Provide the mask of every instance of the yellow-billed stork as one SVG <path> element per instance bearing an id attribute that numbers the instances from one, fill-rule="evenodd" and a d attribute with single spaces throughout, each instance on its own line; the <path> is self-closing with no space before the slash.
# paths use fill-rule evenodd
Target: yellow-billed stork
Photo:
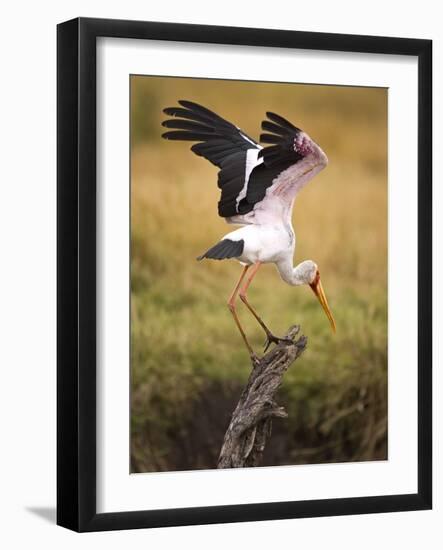
<path id="1" fill-rule="evenodd" d="M 309 285 L 319 300 L 335 333 L 335 322 L 323 289 L 317 264 L 310 259 L 292 267 L 296 241 L 292 223 L 292 211 L 295 198 L 300 190 L 327 165 L 328 159 L 320 147 L 304 132 L 277 114 L 269 112 L 261 126 L 266 133 L 261 134 L 260 141 L 267 146 L 262 147 L 239 128 L 205 107 L 191 101 L 179 100 L 179 107 L 167 107 L 163 112 L 172 118 L 164 121 L 162 125 L 169 129 L 162 137 L 169 140 L 181 140 L 197 142 L 190 148 L 194 153 L 205 158 L 220 169 L 218 175 L 218 184 L 221 194 L 217 212 L 229 223 L 243 225 L 238 229 L 229 233 L 197 259 L 201 260 L 205 258 L 218 260 L 234 258 L 244 266 L 242 273 L 228 301 L 228 305 L 254 364 L 258 359 L 246 336 L 236 312 L 236 300 L 238 295 L 266 333 L 265 352 L 271 343 L 278 343 L 285 340 L 274 335 L 248 301 L 247 290 L 262 263 L 274 263 L 282 279 L 291 286 Z"/>

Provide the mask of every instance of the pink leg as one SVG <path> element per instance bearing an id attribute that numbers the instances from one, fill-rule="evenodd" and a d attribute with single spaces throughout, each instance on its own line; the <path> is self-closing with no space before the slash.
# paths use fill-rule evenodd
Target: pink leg
<path id="1" fill-rule="evenodd" d="M 290 340 L 274 336 L 258 314 L 250 304 L 247 299 L 247 291 L 253 279 L 257 273 L 261 265 L 261 262 L 256 262 L 254 265 L 246 282 L 241 289 L 239 294 L 240 298 L 258 322 L 265 332 L 267 337 L 265 344 L 265 352 L 273 341 L 276 345 L 281 342 L 287 342 L 292 343 Z"/>
<path id="2" fill-rule="evenodd" d="M 232 315 L 241 335 L 248 350 L 253 364 L 256 364 L 259 360 L 252 348 L 248 340 L 237 315 L 235 304 L 238 293 L 242 282 L 250 266 L 245 266 L 243 270 L 239 280 L 229 298 L 228 303 L 229 310 L 231 311 Z"/>

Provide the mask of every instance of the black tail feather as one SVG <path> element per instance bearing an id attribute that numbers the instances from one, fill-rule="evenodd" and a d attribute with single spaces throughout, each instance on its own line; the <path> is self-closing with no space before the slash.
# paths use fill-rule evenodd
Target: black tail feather
<path id="1" fill-rule="evenodd" d="M 197 257 L 199 261 L 205 258 L 210 259 L 214 259 L 219 260 L 232 258 L 241 256 L 243 252 L 244 246 L 244 240 L 235 241 L 228 239 L 223 239 L 203 254 Z"/>

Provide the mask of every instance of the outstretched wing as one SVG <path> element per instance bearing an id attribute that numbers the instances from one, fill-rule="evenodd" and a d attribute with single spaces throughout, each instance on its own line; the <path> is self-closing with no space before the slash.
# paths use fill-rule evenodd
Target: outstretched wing
<path id="1" fill-rule="evenodd" d="M 266 120 L 262 122 L 262 129 L 273 133 L 263 133 L 260 137 L 261 142 L 269 145 L 259 151 L 258 156 L 259 163 L 255 166 L 250 175 L 247 193 L 241 206 L 254 206 L 263 200 L 269 188 L 273 185 L 274 180 L 283 172 L 303 158 L 301 154 L 294 149 L 294 142 L 302 131 L 278 115 L 267 111 L 267 117 L 271 120 Z"/>
<path id="2" fill-rule="evenodd" d="M 291 202 L 300 189 L 321 170 L 327 165 L 327 157 L 318 145 L 304 132 L 279 115 L 270 112 L 266 113 L 268 120 L 262 121 L 262 128 L 265 132 L 260 136 L 260 140 L 267 145 L 263 148 L 238 128 L 207 108 L 190 101 L 181 100 L 178 107 L 165 108 L 164 113 L 175 118 L 164 121 L 162 125 L 170 130 L 162 135 L 166 139 L 192 141 L 197 142 L 190 148 L 194 153 L 207 159 L 219 168 L 218 183 L 221 193 L 218 209 L 219 215 L 235 223 L 260 223 L 255 214 L 272 211 L 274 215 L 281 215 L 274 199 L 278 196 L 280 201 Z"/>
<path id="3" fill-rule="evenodd" d="M 258 154 L 259 159 L 263 159 L 263 163 L 254 168 L 250 177 L 246 199 L 247 201 L 256 205 L 256 211 L 262 201 L 261 208 L 265 207 L 265 199 L 277 196 L 287 201 L 291 201 L 302 187 L 315 175 L 326 166 L 328 161 L 326 155 L 316 143 L 304 132 L 279 115 L 271 112 L 266 113 L 268 120 L 262 121 L 262 129 L 266 132 L 261 134 L 260 141 L 267 144 Z M 271 204 L 272 200 L 266 200 L 267 204 Z"/>
<path id="4" fill-rule="evenodd" d="M 272 112 L 267 112 L 266 115 L 269 120 L 262 121 L 261 128 L 267 133 L 261 133 L 260 138 L 261 143 L 270 144 L 262 150 L 260 156 L 264 157 L 265 165 L 270 168 L 274 167 L 284 169 L 291 165 L 296 163 L 303 158 L 303 154 L 295 148 L 296 139 L 303 132 L 282 117 Z"/>
<path id="5" fill-rule="evenodd" d="M 218 206 L 218 212 L 221 217 L 228 218 L 241 214 L 240 204 L 247 194 L 248 180 L 252 169 L 259 163 L 263 162 L 258 156 L 261 150 L 261 146 L 234 125 L 208 109 L 191 101 L 179 100 L 180 107 L 169 107 L 164 109 L 164 113 L 174 118 L 166 120 L 161 124 L 170 130 L 161 136 L 170 140 L 181 140 L 198 142 L 190 147 L 194 153 L 205 158 L 220 169 L 218 176 L 218 186 L 222 192 Z"/>

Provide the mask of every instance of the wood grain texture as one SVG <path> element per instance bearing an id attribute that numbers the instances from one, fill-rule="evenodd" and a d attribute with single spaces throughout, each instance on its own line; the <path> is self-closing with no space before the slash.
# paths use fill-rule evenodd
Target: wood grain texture
<path id="1" fill-rule="evenodd" d="M 285 337 L 293 342 L 291 343 L 282 342 L 266 354 L 257 365 L 254 365 L 245 388 L 232 415 L 230 423 L 225 435 L 217 466 L 219 468 L 237 468 L 258 466 L 261 462 L 266 443 L 271 434 L 272 418 L 286 418 L 287 414 L 283 407 L 278 406 L 275 400 L 275 395 L 282 382 L 283 376 L 288 369 L 303 352 L 307 345 L 307 337 L 300 335 L 300 326 L 293 326 L 288 331 Z"/>

